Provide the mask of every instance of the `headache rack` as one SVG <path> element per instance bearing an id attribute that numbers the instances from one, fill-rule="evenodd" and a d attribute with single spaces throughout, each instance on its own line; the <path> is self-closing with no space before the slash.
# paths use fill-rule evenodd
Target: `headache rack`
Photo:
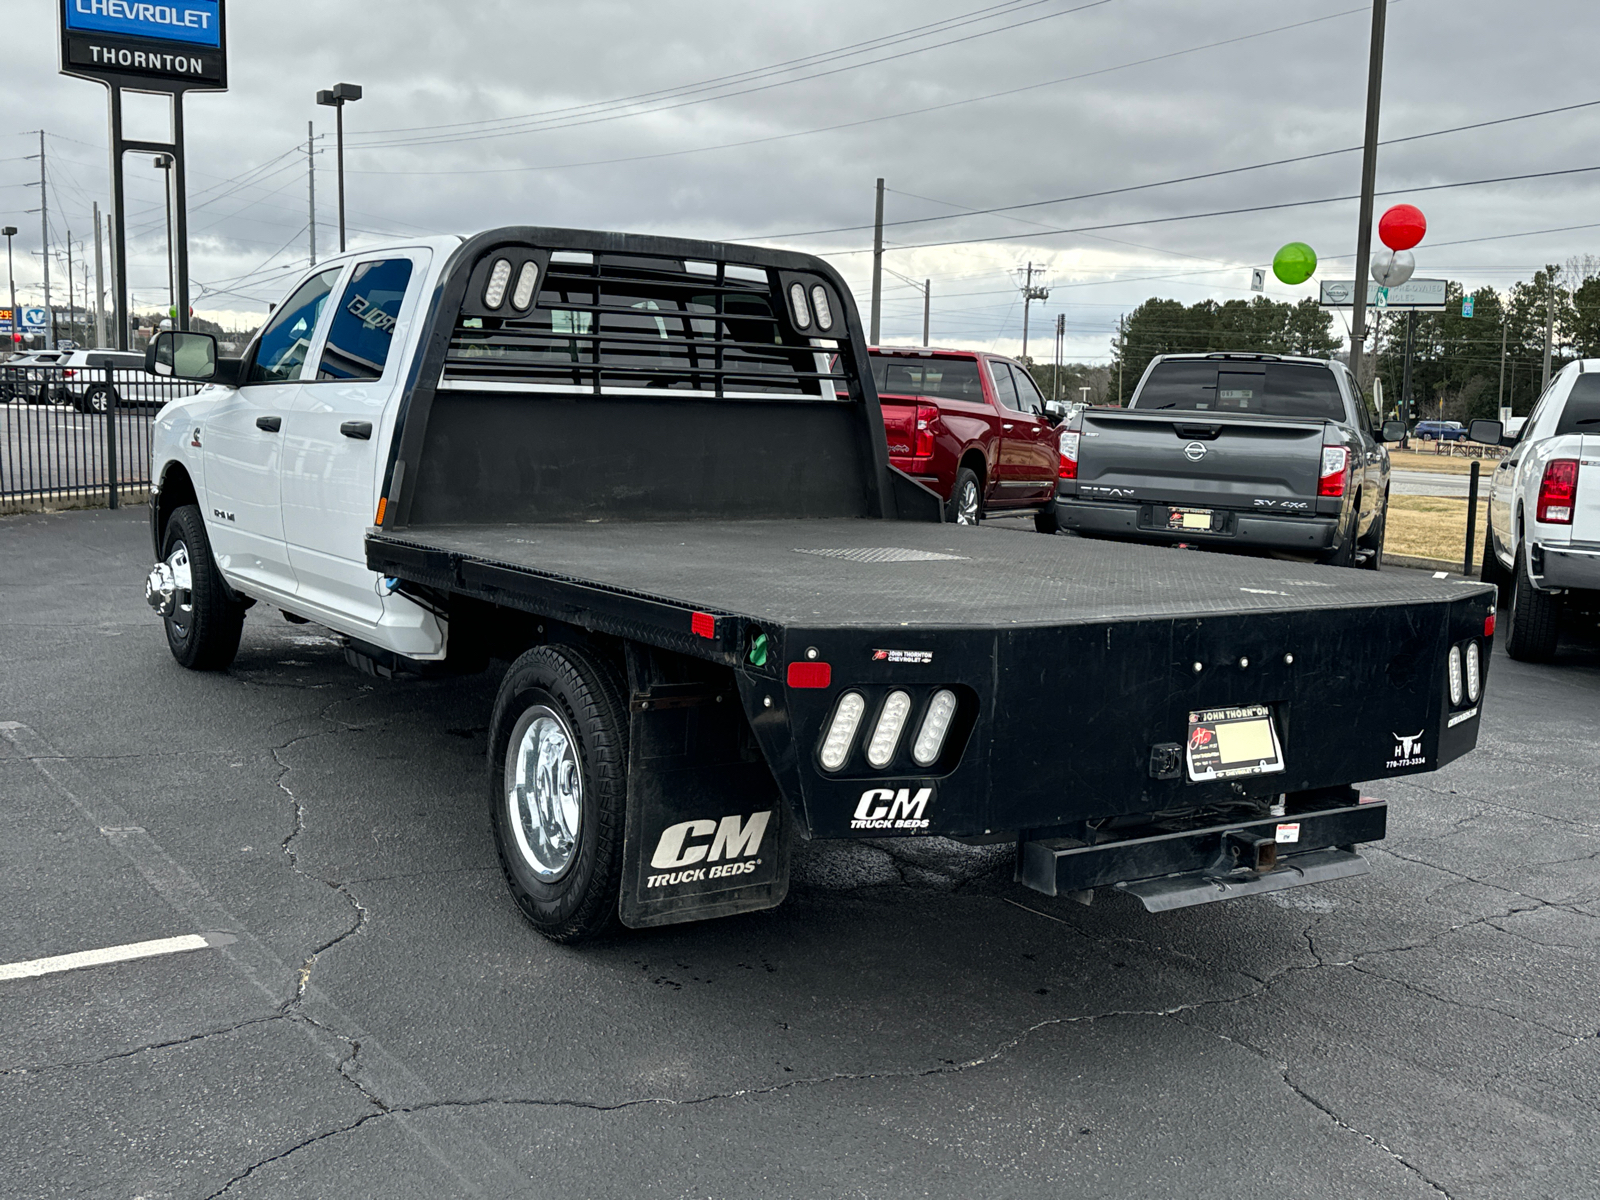
<path id="1" fill-rule="evenodd" d="M 547 251 L 532 245 L 489 254 L 477 265 L 452 332 L 440 386 L 531 385 L 550 392 L 631 394 L 670 391 L 722 398 L 805 397 L 836 403 L 848 377 L 829 366 L 845 333 L 844 311 L 831 285 L 818 278 L 721 258 L 706 260 L 627 252 Z M 537 272 L 537 285 L 520 311 L 512 284 L 526 269 Z M 805 326 L 800 328 L 792 289 L 799 286 Z"/>

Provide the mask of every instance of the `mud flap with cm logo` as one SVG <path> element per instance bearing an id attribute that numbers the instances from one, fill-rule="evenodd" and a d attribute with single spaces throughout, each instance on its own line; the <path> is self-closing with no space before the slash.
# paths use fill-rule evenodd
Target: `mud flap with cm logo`
<path id="1" fill-rule="evenodd" d="M 786 897 L 793 823 L 786 803 L 745 721 L 732 675 L 689 682 L 664 682 L 668 678 L 682 679 L 682 658 L 664 671 L 663 652 L 630 645 L 628 654 L 630 739 L 623 877 L 619 907 L 622 922 L 636 928 L 691 921 L 774 907 Z M 699 672 L 715 677 L 720 668 L 695 662 Z"/>

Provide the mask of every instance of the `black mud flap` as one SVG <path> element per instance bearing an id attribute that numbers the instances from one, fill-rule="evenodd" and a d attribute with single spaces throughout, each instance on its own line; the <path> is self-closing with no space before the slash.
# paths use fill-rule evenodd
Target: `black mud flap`
<path id="1" fill-rule="evenodd" d="M 787 896 L 793 819 L 745 720 L 731 671 L 650 648 L 628 646 L 630 743 L 623 881 L 618 911 L 624 924 L 636 928 L 686 922 L 775 907 Z"/>

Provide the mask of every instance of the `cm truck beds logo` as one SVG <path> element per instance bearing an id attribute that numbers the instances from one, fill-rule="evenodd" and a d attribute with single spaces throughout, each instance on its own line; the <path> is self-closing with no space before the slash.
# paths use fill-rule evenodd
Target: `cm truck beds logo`
<path id="1" fill-rule="evenodd" d="M 768 810 L 752 814 L 745 820 L 736 814 L 723 817 L 719 821 L 700 819 L 675 824 L 663 830 L 649 864 L 660 873 L 646 876 L 646 888 L 656 888 L 752 874 L 760 861 L 758 856 L 772 813 Z"/>
<path id="2" fill-rule="evenodd" d="M 926 830 L 930 825 L 930 820 L 926 818 L 925 811 L 933 793 L 932 787 L 922 787 L 914 792 L 909 788 L 869 788 L 863 792 L 850 822 L 850 828 L 854 830 Z"/>

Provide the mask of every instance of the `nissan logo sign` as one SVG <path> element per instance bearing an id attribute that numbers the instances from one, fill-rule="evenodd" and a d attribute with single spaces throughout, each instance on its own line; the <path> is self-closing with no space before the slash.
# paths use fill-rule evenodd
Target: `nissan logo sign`
<path id="1" fill-rule="evenodd" d="M 1197 441 L 1193 441 L 1184 446 L 1184 454 L 1191 462 L 1198 462 L 1207 454 L 1207 447 L 1203 444 Z"/>

